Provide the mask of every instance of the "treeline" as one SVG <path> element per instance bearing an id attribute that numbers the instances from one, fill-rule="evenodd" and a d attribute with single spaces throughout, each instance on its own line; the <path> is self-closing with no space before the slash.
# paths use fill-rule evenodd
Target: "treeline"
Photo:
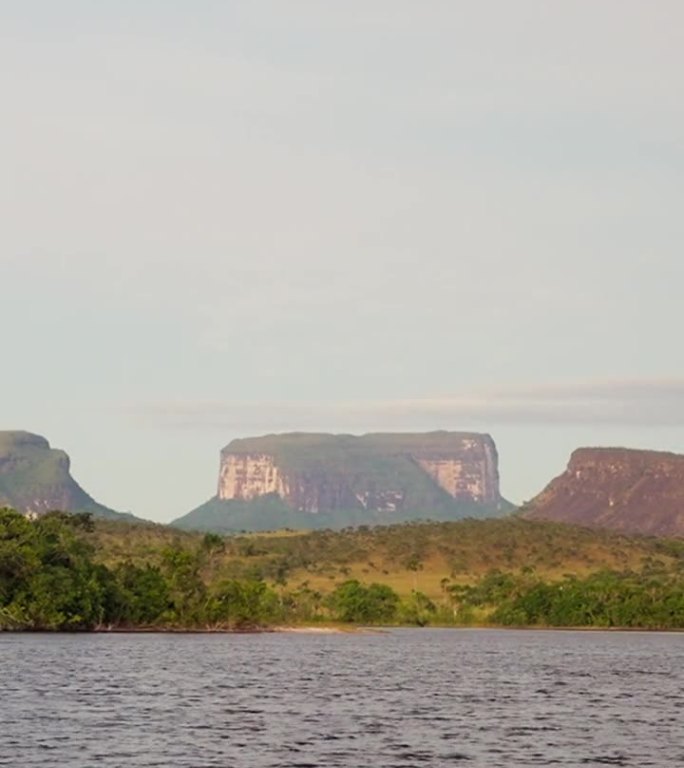
<path id="1" fill-rule="evenodd" d="M 174 629 L 246 629 L 272 626 L 284 622 L 300 623 L 321 620 L 368 623 L 391 623 L 402 617 L 409 621 L 413 610 L 412 600 L 405 606 L 393 590 L 382 584 L 363 585 L 353 580 L 347 581 L 325 596 L 303 585 L 293 591 L 269 585 L 261 578 L 233 578 L 210 581 L 203 575 L 211 570 L 211 561 L 223 548 L 224 542 L 221 536 L 206 534 L 198 547 L 166 546 L 161 554 L 161 564 L 135 564 L 126 560 L 112 567 L 96 562 L 94 549 L 86 535 L 94 526 L 90 515 L 55 512 L 30 520 L 10 509 L 1 509 L 0 514 L 0 630 L 73 630 L 145 628 Z"/>
<path id="2" fill-rule="evenodd" d="M 679 547 L 673 544 L 673 566 L 651 557 L 640 570 L 600 570 L 582 578 L 569 575 L 557 580 L 538 575 L 530 565 L 511 571 L 492 569 L 480 576 L 466 575 L 455 583 L 453 571 L 441 579 L 441 593 L 430 598 L 415 587 L 421 563 L 416 557 L 407 564 L 414 587 L 401 596 L 382 580 L 382 570 L 370 584 L 342 573 L 325 591 L 311 587 L 306 580 L 293 587 L 283 577 L 280 559 L 265 559 L 262 567 L 251 569 L 248 564 L 265 544 L 262 540 L 226 539 L 216 534 L 165 540 L 162 547 L 150 547 L 150 558 L 104 557 L 90 516 L 53 512 L 32 521 L 9 509 L 0 509 L 0 629 L 29 630 L 149 629 L 246 629 L 329 621 L 365 624 L 539 626 L 684 628 L 684 572 Z M 289 558 L 298 552 L 302 540 L 275 539 L 272 544 L 290 548 Z M 359 542 L 349 535 L 339 538 L 352 555 Z M 241 566 L 231 572 L 230 563 Z"/>
<path id="3" fill-rule="evenodd" d="M 675 629 L 684 628 L 684 579 L 682 575 L 656 568 L 639 572 L 599 571 L 581 579 L 569 575 L 559 581 L 546 582 L 536 577 L 533 572 L 514 574 L 492 571 L 474 585 L 450 587 L 456 617 L 463 623 L 470 623 L 484 614 L 492 624 L 508 626 L 522 626 Z"/>

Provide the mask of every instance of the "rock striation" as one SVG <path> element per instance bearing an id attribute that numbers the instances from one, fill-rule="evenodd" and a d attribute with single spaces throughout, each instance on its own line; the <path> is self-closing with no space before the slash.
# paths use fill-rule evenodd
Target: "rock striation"
<path id="1" fill-rule="evenodd" d="M 39 515 L 52 510 L 75 512 L 90 512 L 99 517 L 116 518 L 132 518 L 132 515 L 118 513 L 98 503 L 82 489 L 70 474 L 70 459 L 64 451 L 53 449 L 45 438 L 31 433 L 19 431 L 0 431 L 0 506 L 9 506 L 24 514 Z"/>
<path id="2" fill-rule="evenodd" d="M 217 494 L 214 499 L 173 524 L 183 527 L 221 528 L 221 523 L 239 525 L 252 529 L 280 527 L 340 527 L 364 523 L 393 522 L 422 518 L 445 519 L 502 514 L 511 506 L 500 497 L 497 452 L 492 438 L 486 434 L 451 432 L 417 434 L 378 433 L 360 436 L 296 433 L 234 440 L 221 453 Z"/>
<path id="3" fill-rule="evenodd" d="M 684 455 L 663 452 L 617 448 L 581 448 L 573 452 L 565 472 L 554 480 L 537 496 L 525 505 L 520 515 L 528 519 L 549 520 L 592 527 L 607 528 L 628 534 L 641 534 L 659 536 L 684 536 Z"/>

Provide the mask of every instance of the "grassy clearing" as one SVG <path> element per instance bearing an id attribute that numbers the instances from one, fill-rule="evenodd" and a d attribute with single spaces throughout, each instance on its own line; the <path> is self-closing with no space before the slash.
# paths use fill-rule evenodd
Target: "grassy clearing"
<path id="1" fill-rule="evenodd" d="M 675 573 L 684 564 L 684 542 L 632 537 L 552 523 L 508 518 L 500 520 L 469 520 L 451 523 L 415 523 L 373 528 L 302 532 L 284 531 L 212 538 L 212 553 L 205 564 L 205 577 L 211 581 L 227 578 L 263 578 L 267 583 L 290 589 L 304 587 L 326 594 L 348 579 L 357 579 L 364 584 L 379 583 L 388 585 L 403 597 L 419 590 L 434 601 L 441 601 L 448 586 L 475 582 L 493 570 L 509 573 L 532 573 L 550 582 L 570 575 L 581 578 L 603 570 L 641 572 L 647 569 Z M 205 534 L 185 532 L 159 525 L 131 525 L 119 522 L 98 521 L 92 536 L 100 561 L 110 566 L 128 560 L 137 564 L 161 562 L 165 548 L 198 549 L 206 539 Z"/>

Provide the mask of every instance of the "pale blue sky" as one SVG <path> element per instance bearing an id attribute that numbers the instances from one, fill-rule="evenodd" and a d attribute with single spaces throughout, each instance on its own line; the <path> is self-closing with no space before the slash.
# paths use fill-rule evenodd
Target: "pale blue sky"
<path id="1" fill-rule="evenodd" d="M 499 445 L 503 493 L 516 502 L 531 496 L 560 471 L 574 446 L 616 444 L 684 451 L 684 356 L 681 351 L 684 220 L 684 4 L 676 0 L 472 0 L 392 0 L 152 1 L 0 0 L 0 212 L 0 258 L 4 369 L 0 427 L 35 430 L 71 453 L 75 477 L 102 503 L 161 521 L 177 517 L 215 493 L 219 449 L 236 436 L 294 429 L 350 431 L 446 428 L 488 430 Z"/>

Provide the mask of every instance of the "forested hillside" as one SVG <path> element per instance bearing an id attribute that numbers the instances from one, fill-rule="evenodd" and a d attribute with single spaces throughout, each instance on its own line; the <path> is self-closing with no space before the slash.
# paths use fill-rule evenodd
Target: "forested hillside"
<path id="1" fill-rule="evenodd" d="M 556 524 L 513 519 L 416 524 L 305 533 L 284 532 L 227 537 L 186 533 L 162 526 L 91 520 L 90 516 L 50 513 L 33 522 L 10 510 L 0 511 L 0 627 L 7 629 L 91 629 L 95 628 L 228 629 L 325 622 L 458 625 L 684 627 L 684 542 L 628 537 Z"/>

